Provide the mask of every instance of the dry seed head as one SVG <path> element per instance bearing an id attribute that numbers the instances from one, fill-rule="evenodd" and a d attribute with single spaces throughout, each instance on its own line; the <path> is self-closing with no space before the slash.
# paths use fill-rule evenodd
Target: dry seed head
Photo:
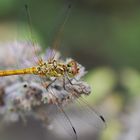
<path id="1" fill-rule="evenodd" d="M 5 78 L 0 80 L 0 84 L 5 86 L 3 90 L 0 88 L 1 92 L 4 90 L 5 92 L 4 96 L 0 96 L 0 101 L 4 102 L 3 106 L 0 106 L 0 115 L 6 118 L 2 121 L 18 121 L 20 114 L 21 116 L 21 111 L 24 117 L 28 116 L 32 115 L 31 116 L 40 119 L 36 116 L 39 116 L 39 110 L 47 111 L 46 109 L 44 110 L 44 106 L 46 107 L 51 106 L 54 104 L 58 104 L 63 106 L 67 105 L 75 100 L 79 97 L 83 95 L 87 95 L 89 94 L 91 89 L 90 89 L 88 84 L 80 80 L 85 75 L 85 71 L 84 67 L 79 64 L 75 61 L 71 59 L 63 60 L 58 57 L 53 63 L 49 64 L 48 64 L 46 60 L 44 60 L 43 67 L 43 73 L 48 72 L 46 68 L 46 64 L 49 69 L 49 70 L 53 68 L 58 76 L 60 73 L 59 78 L 58 78 L 54 81 L 55 78 L 51 76 L 49 78 L 45 77 L 45 83 L 48 83 L 45 90 L 44 84 L 40 83 L 40 79 L 36 78 L 35 77 L 31 75 L 23 76 L 17 77 L 19 76 L 7 77 Z M 16 63 L 17 61 L 20 65 L 19 64 L 18 68 L 20 67 L 33 66 L 33 63 L 32 63 L 33 59 L 30 52 L 31 52 L 30 44 L 29 46 L 28 43 L 18 42 L 17 44 L 13 43 L 7 44 L 5 44 L 7 50 L 4 55 L 12 56 L 13 59 L 15 64 L 11 63 L 11 65 L 6 65 L 5 64 L 7 60 L 5 57 L 2 57 L 0 63 L 4 63 L 1 65 L 4 66 L 5 65 L 5 69 L 8 69 L 14 65 L 18 65 Z M 64 72 L 67 71 L 67 64 L 71 64 L 69 71 L 74 76 L 70 77 L 69 75 L 64 75 L 63 71 Z M 15 49 L 18 45 L 17 49 L 18 48 L 15 55 L 15 51 L 11 51 L 13 49 L 7 49 L 12 45 Z M 56 76 L 54 72 L 54 70 L 51 75 Z M 1 45 L 0 48 L 0 52 L 2 51 L 3 52 Z M 40 71 L 40 67 L 38 67 L 37 70 Z M 26 47 L 26 50 L 22 49 Z M 48 86 L 50 82 L 51 83 L 50 86 Z M 65 78 L 65 82 L 64 84 L 64 80 Z M 60 56 L 60 52 L 59 55 L 57 56 Z M 22 60 L 21 58 L 22 55 Z"/>

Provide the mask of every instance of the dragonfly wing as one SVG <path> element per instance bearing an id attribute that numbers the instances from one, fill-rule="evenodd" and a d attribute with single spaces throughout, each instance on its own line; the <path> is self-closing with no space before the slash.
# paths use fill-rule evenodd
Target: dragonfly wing
<path id="1" fill-rule="evenodd" d="M 55 109 L 58 109 L 59 113 L 55 114 L 55 118 L 57 119 L 53 119 L 52 122 L 54 125 L 54 132 L 55 132 L 66 139 L 69 136 L 66 134 L 71 134 L 69 135 L 76 139 L 79 135 L 96 132 L 99 132 L 99 130 L 105 127 L 105 119 L 99 114 L 91 107 L 88 104 L 84 99 L 79 96 L 82 92 L 86 92 L 83 94 L 85 94 L 89 93 L 90 89 L 88 89 L 88 86 L 83 83 L 81 83 L 77 82 L 77 85 L 72 85 L 68 82 L 70 81 L 65 81 L 65 88 L 67 89 L 64 89 L 63 84 L 64 84 L 63 81 L 57 80 L 50 86 L 52 94 L 49 93 L 51 97 L 50 96 L 51 101 L 56 103 L 57 104 L 61 105 L 62 106 Z M 65 111 L 62 110 L 61 107 L 65 108 Z M 74 91 L 77 91 L 77 94 L 74 94 L 75 93 Z M 68 88 L 69 85 L 69 90 Z M 49 95 L 48 98 L 49 100 Z M 56 112 L 58 111 L 53 111 Z M 79 90 L 79 94 L 78 92 Z M 68 108 L 67 106 L 68 104 Z"/>
<path id="2" fill-rule="evenodd" d="M 61 139 L 65 137 L 69 140 L 77 140 L 78 136 L 77 138 L 77 133 L 75 127 L 73 123 L 67 114 L 61 106 L 55 105 L 51 105 L 47 106 L 46 110 L 47 125 L 49 128 L 49 130 L 51 125 L 51 129 L 54 137 L 55 136 L 57 136 L 58 139 Z M 51 138 L 53 139 L 55 137 Z M 49 121 L 50 123 L 48 123 Z M 49 125 L 47 124 L 51 124 Z"/>
<path id="3" fill-rule="evenodd" d="M 47 50 L 46 48 L 46 52 L 44 56 L 43 55 L 43 60 L 48 61 L 54 60 L 58 60 L 60 57 L 60 53 L 57 51 L 53 49 L 48 48 Z"/>
<path id="4" fill-rule="evenodd" d="M 18 62 L 19 65 L 20 63 L 20 68 L 26 67 L 30 67 L 37 64 L 38 58 L 35 53 L 33 49 L 31 48 L 33 47 L 32 43 L 28 42 L 24 42 L 24 41 L 22 42 L 18 42 L 11 48 L 14 52 L 13 51 L 13 55 Z M 36 46 L 36 50 L 39 52 L 41 49 L 39 46 Z M 16 52 L 18 53 L 15 53 Z"/>
<path id="5" fill-rule="evenodd" d="M 46 52 L 44 56 L 44 60 L 48 61 L 52 59 L 54 59 L 52 58 L 56 55 L 55 54 L 54 50 L 53 50 L 49 48 L 46 50 Z"/>
<path id="6" fill-rule="evenodd" d="M 82 98 L 77 99 L 76 102 L 77 108 L 76 106 L 77 111 L 75 111 L 79 114 L 79 118 L 81 116 L 83 116 L 83 122 L 94 128 L 94 129 L 98 131 L 99 130 L 106 128 L 106 122 L 104 116 L 94 109 L 93 106 L 89 105 L 86 101 L 86 100 L 81 97 Z"/>
<path id="7" fill-rule="evenodd" d="M 105 123 L 101 120 L 100 116 L 98 116 L 95 112 L 84 105 L 81 106 L 81 103 L 79 107 L 76 102 L 76 104 L 73 103 L 71 106 L 70 104 L 68 108 L 65 108 L 65 111 L 67 115 L 71 121 L 73 125 L 77 135 L 78 139 L 82 138 L 84 136 L 88 135 L 92 135 L 92 137 L 96 137 L 101 131 L 104 127 L 105 129 Z M 73 133 L 74 134 L 71 128 L 71 126 L 68 121 L 63 115 L 64 114 L 59 113 L 56 115 L 56 119 L 53 120 L 52 123 L 54 126 L 53 132 L 60 135 L 61 137 L 65 139 L 69 137 L 67 136 L 73 136 L 72 138 L 76 138 L 74 137 Z"/>

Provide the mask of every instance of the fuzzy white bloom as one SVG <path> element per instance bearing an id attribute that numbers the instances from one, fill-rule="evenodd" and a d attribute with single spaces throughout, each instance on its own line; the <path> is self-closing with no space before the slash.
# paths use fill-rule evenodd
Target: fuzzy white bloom
<path id="1" fill-rule="evenodd" d="M 56 79 L 52 78 L 46 78 L 42 80 L 38 77 L 33 75 L 19 76 L 9 76 L 4 78 L 0 78 L 0 114 L 4 119 L 1 120 L 4 121 L 8 122 L 13 121 L 18 121 L 19 117 L 24 118 L 27 116 L 32 116 L 36 118 L 40 119 L 44 121 L 45 119 L 42 113 L 46 111 L 46 107 L 56 105 L 64 106 L 69 103 L 72 102 L 78 98 L 83 95 L 89 95 L 91 90 L 88 84 L 81 80 L 81 78 L 86 74 L 85 69 L 82 65 L 78 64 L 79 69 L 79 73 L 73 78 L 68 79 L 67 77 L 61 77 Z M 15 43 L 0 44 L 0 67 L 3 68 L 7 69 L 16 68 L 12 66 L 17 66 L 17 68 L 21 68 L 34 65 L 33 61 L 35 62 L 37 59 L 34 52 L 32 45 L 30 43 L 20 42 L 13 42 Z M 47 60 L 51 57 L 51 54 L 55 54 L 55 58 L 60 61 L 66 64 L 73 59 L 68 59 L 65 61 L 60 59 L 60 53 L 56 52 L 50 50 L 48 54 L 41 54 L 41 56 Z M 37 46 L 37 50 L 35 51 L 39 51 L 41 50 L 39 46 Z M 5 57 L 8 53 L 10 60 Z M 45 105 L 45 110 L 44 108 Z"/>

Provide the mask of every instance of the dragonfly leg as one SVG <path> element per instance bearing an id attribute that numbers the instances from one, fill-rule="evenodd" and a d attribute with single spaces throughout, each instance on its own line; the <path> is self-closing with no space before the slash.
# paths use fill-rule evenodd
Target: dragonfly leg
<path id="1" fill-rule="evenodd" d="M 45 88 L 47 89 L 58 79 L 56 78 L 48 84 Z"/>

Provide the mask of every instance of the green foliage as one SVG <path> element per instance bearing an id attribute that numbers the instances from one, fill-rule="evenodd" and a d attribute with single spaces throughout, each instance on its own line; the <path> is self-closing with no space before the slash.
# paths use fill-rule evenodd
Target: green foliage
<path id="1" fill-rule="evenodd" d="M 3 15 L 9 12 L 10 12 L 10 10 L 14 8 L 16 3 L 16 0 L 0 0 L 0 15 Z"/>
<path id="2" fill-rule="evenodd" d="M 92 86 L 92 92 L 90 97 L 88 98 L 92 101 L 97 102 L 107 94 L 111 93 L 114 88 L 116 84 L 116 79 L 117 81 L 115 73 L 112 69 L 105 67 L 101 67 L 103 68 L 99 68 L 94 70 L 90 72 L 86 78 L 87 82 Z"/>

